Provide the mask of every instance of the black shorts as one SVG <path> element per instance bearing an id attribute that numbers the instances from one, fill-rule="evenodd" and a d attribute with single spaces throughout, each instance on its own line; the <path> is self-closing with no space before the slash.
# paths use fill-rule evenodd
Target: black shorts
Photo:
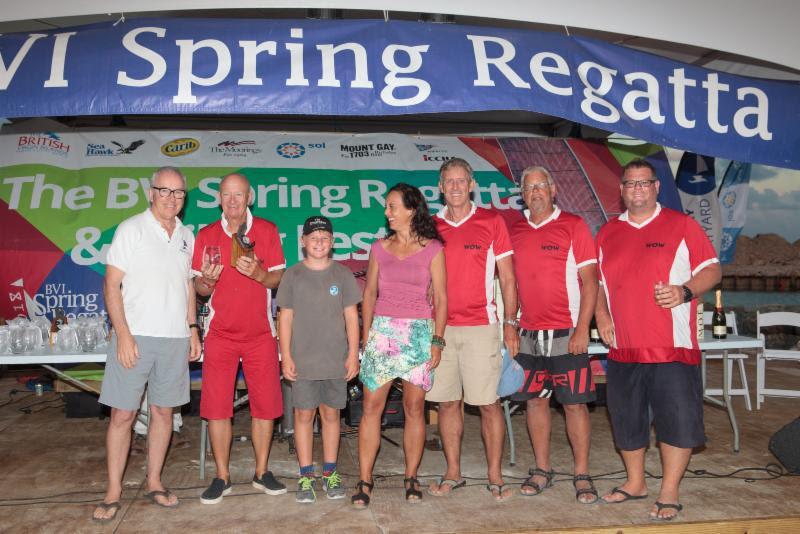
<path id="1" fill-rule="evenodd" d="M 650 426 L 654 423 L 657 441 L 679 448 L 693 448 L 703 445 L 706 441 L 703 419 L 703 397 L 700 366 L 676 362 L 651 364 L 641 363 L 623 363 L 609 360 L 607 371 L 607 404 L 616 445 L 621 450 L 630 451 L 645 448 L 650 443 Z"/>
<path id="2" fill-rule="evenodd" d="M 520 331 L 520 352 L 515 359 L 525 370 L 525 381 L 521 390 L 510 397 L 514 401 L 525 401 L 536 398 L 549 398 L 554 395 L 557 401 L 562 404 L 583 404 L 594 401 L 597 396 L 592 378 L 588 354 L 573 355 L 568 353 L 567 345 L 573 329 L 555 330 L 524 330 Z"/>

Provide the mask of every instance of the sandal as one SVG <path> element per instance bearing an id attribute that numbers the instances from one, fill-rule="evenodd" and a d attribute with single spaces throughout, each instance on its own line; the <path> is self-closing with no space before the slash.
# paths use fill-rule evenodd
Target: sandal
<path id="1" fill-rule="evenodd" d="M 98 509 L 101 509 L 105 511 L 114 510 L 113 514 L 109 517 L 102 517 L 98 518 L 93 515 L 91 520 L 101 523 L 107 523 L 113 521 L 121 508 L 121 505 L 119 501 L 115 501 L 110 503 L 102 502 L 97 505 L 95 511 Z"/>
<path id="2" fill-rule="evenodd" d="M 535 496 L 541 494 L 544 490 L 553 486 L 554 470 L 546 471 L 539 468 L 529 469 L 529 477 L 521 484 L 520 493 L 525 496 Z M 542 486 L 532 481 L 535 476 L 540 476 L 546 478 L 546 483 Z M 523 491 L 526 487 L 535 490 L 532 492 L 527 492 Z"/>
<path id="3" fill-rule="evenodd" d="M 638 500 L 645 499 L 649 496 L 647 493 L 643 495 L 633 495 L 624 490 L 619 487 L 614 487 L 608 495 L 619 494 L 625 498 L 617 501 L 611 501 L 604 499 L 602 499 L 603 502 L 609 504 L 620 504 L 632 500 Z"/>
<path id="4" fill-rule="evenodd" d="M 599 500 L 599 496 L 596 490 L 590 475 L 586 474 L 580 474 L 573 477 L 573 484 L 576 490 L 576 501 L 582 504 L 594 504 Z M 589 488 L 578 489 L 576 484 L 580 481 L 585 481 L 589 483 Z M 579 498 L 583 495 L 592 495 L 594 498 L 588 501 L 584 501 Z"/>
<path id="5" fill-rule="evenodd" d="M 179 501 L 177 501 L 173 504 L 164 504 L 158 501 L 156 497 L 164 497 L 167 502 L 173 494 L 170 490 L 166 489 L 164 490 L 160 490 L 148 492 L 143 496 L 152 502 L 152 503 L 162 507 L 169 508 L 174 508 L 179 505 Z"/>
<path id="6" fill-rule="evenodd" d="M 422 492 L 418 488 L 420 484 L 416 477 L 410 477 L 408 478 L 404 478 L 405 496 L 406 501 L 411 502 L 418 502 L 422 500 Z"/>
<path id="7" fill-rule="evenodd" d="M 366 488 L 371 492 L 374 487 L 374 482 L 370 483 L 360 479 L 356 486 L 357 493 L 352 496 L 351 502 L 354 507 L 358 509 L 364 509 L 368 507 L 370 503 L 370 494 L 364 493 L 364 488 Z"/>
<path id="8" fill-rule="evenodd" d="M 681 504 L 663 503 L 657 501 L 653 504 L 656 506 L 656 515 L 651 515 L 650 519 L 654 521 L 671 521 L 677 517 L 678 513 L 682 511 L 683 507 Z M 672 509 L 676 510 L 676 514 L 666 517 L 662 517 L 659 515 L 663 509 Z"/>

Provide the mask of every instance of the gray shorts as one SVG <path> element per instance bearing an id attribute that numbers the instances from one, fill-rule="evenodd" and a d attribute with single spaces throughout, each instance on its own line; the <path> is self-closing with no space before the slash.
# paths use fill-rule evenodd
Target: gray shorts
<path id="1" fill-rule="evenodd" d="M 139 409 L 144 391 L 147 385 L 149 404 L 164 407 L 177 407 L 188 403 L 190 386 L 188 361 L 189 347 L 189 338 L 174 338 L 134 336 L 139 352 L 139 359 L 133 368 L 128 369 L 122 366 L 117 357 L 117 337 L 113 335 L 109 344 L 108 353 L 99 403 L 115 408 L 134 411 Z"/>
<path id="2" fill-rule="evenodd" d="M 293 407 L 299 409 L 313 409 L 318 407 L 322 404 L 335 409 L 344 409 L 346 405 L 347 386 L 346 381 L 342 378 L 337 379 L 317 380 L 305 380 L 299 379 L 291 383 L 291 390 Z"/>

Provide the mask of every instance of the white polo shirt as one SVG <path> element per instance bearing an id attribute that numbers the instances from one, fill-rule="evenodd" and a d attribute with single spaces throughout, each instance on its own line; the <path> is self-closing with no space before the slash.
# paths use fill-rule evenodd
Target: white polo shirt
<path id="1" fill-rule="evenodd" d="M 123 304 L 127 322 L 133 335 L 173 338 L 189 337 L 190 333 L 187 322 L 188 284 L 191 277 L 191 261 L 194 242 L 193 233 L 176 218 L 176 226 L 171 239 L 148 208 L 147 210 L 124 221 L 117 228 L 107 255 L 106 262 L 126 273 L 122 281 Z"/>

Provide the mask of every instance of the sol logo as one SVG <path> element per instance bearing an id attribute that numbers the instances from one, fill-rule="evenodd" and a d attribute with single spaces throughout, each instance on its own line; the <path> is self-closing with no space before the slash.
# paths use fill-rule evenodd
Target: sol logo
<path id="1" fill-rule="evenodd" d="M 176 157 L 192 153 L 199 149 L 201 143 L 197 140 L 192 138 L 179 138 L 181 139 L 176 139 L 161 146 L 161 153 L 170 157 Z"/>

